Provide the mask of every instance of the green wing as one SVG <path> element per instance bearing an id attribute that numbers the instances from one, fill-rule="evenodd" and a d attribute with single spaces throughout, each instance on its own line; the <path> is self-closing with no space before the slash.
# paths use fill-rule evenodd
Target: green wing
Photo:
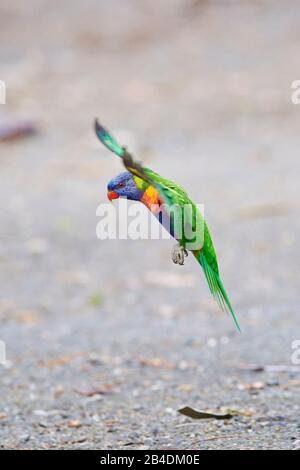
<path id="1" fill-rule="evenodd" d="M 139 177 L 157 190 L 163 202 L 167 205 L 171 205 L 175 203 L 174 200 L 183 200 L 183 198 L 187 196 L 183 189 L 171 182 L 162 178 L 156 173 L 149 169 L 144 167 L 138 162 L 134 160 L 132 155 L 127 151 L 126 147 L 121 146 L 109 132 L 95 119 L 95 132 L 99 139 L 105 146 L 108 149 L 118 156 L 122 158 L 125 168 L 135 176 Z"/>
<path id="2" fill-rule="evenodd" d="M 95 130 L 96 134 L 105 147 L 114 153 L 118 156 L 122 158 L 124 154 L 124 147 L 121 147 L 109 132 L 99 123 L 97 119 L 95 119 Z"/>

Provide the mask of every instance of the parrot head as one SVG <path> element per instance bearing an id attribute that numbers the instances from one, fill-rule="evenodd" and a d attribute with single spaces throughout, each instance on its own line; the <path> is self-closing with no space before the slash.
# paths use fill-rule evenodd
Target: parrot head
<path id="1" fill-rule="evenodd" d="M 110 201 L 114 199 L 121 198 L 126 198 L 130 200 L 140 201 L 143 195 L 144 191 L 138 188 L 133 176 L 130 172 L 126 171 L 116 176 L 110 180 L 107 186 L 107 196 Z"/>

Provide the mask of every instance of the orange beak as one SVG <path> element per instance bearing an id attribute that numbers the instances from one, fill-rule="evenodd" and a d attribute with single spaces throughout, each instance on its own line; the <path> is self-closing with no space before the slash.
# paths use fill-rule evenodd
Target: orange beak
<path id="1" fill-rule="evenodd" d="M 112 191 L 108 191 L 107 194 L 108 199 L 111 201 L 114 199 L 120 198 L 119 197 L 119 196 L 116 192 Z"/>

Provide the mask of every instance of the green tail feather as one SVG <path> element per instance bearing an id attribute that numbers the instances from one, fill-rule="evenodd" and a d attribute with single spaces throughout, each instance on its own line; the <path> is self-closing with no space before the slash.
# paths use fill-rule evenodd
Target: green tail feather
<path id="1" fill-rule="evenodd" d="M 215 272 L 207 261 L 203 252 L 201 250 L 200 253 L 193 253 L 202 267 L 210 290 L 213 296 L 218 303 L 221 309 L 228 312 L 232 315 L 233 320 L 239 332 L 241 332 L 241 330 L 227 295 L 219 276 L 217 272 Z"/>

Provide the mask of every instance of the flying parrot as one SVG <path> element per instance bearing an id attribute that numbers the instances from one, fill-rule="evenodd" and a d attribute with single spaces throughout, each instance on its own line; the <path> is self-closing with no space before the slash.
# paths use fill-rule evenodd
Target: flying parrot
<path id="1" fill-rule="evenodd" d="M 95 119 L 95 133 L 104 146 L 121 158 L 127 171 L 120 174 L 111 179 L 107 186 L 109 200 L 121 198 L 142 202 L 158 219 L 169 232 L 178 242 L 172 250 L 171 256 L 175 264 L 183 265 L 186 255 L 191 251 L 203 270 L 210 292 L 218 303 L 221 309 L 230 313 L 238 330 L 241 331 L 239 325 L 220 277 L 217 259 L 213 243 L 207 226 L 201 213 L 182 188 L 173 182 L 162 177 L 148 168 L 144 167 L 133 158 L 132 154 L 127 151 L 126 147 L 120 146 L 116 139 Z M 176 209 L 181 210 L 182 217 L 176 217 Z M 184 207 L 190 207 L 191 211 L 186 211 Z"/>

